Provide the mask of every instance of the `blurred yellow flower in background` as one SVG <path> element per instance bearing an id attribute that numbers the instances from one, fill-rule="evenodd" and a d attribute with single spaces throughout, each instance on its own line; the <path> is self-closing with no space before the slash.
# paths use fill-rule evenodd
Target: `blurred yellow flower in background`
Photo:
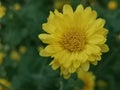
<path id="1" fill-rule="evenodd" d="M 54 4 L 54 8 L 60 10 L 61 10 L 65 3 L 66 4 L 70 4 L 70 0 L 55 0 Z"/>
<path id="2" fill-rule="evenodd" d="M 92 5 L 96 4 L 96 0 L 89 0 L 90 4 Z"/>
<path id="3" fill-rule="evenodd" d="M 11 83 L 5 79 L 1 78 L 0 79 L 0 90 L 6 90 L 5 87 L 7 88 L 11 86 Z"/>
<path id="4" fill-rule="evenodd" d="M 12 60 L 19 61 L 20 59 L 20 55 L 17 51 L 13 50 L 14 51 L 11 51 L 10 57 Z"/>
<path id="5" fill-rule="evenodd" d="M 54 12 L 50 12 L 50 16 L 48 18 L 48 22 L 43 24 L 43 29 L 49 34 L 40 34 L 39 37 L 43 42 L 44 43 L 48 44 L 44 49 L 40 51 L 40 55 L 43 56 L 47 57 L 52 56 L 50 57 L 54 58 L 50 64 L 52 66 L 53 70 L 60 68 L 61 72 L 61 76 L 62 74 L 66 79 L 70 77 L 71 74 L 75 72 L 79 69 L 81 69 L 88 72 L 90 64 L 91 63 L 95 65 L 97 64 L 97 62 L 101 60 L 101 56 L 103 52 L 108 52 L 109 50 L 108 46 L 105 44 L 106 40 L 106 36 L 108 32 L 108 30 L 104 28 L 105 20 L 104 20 L 100 18 L 96 19 L 97 17 L 97 13 L 89 7 L 88 7 L 84 9 L 82 5 L 78 5 L 77 9 L 74 12 L 71 6 L 66 4 L 63 8 L 63 13 L 61 13 L 56 10 Z"/>
<path id="6" fill-rule="evenodd" d="M 20 4 L 16 3 L 13 5 L 13 9 L 17 11 L 19 11 L 21 8 Z"/>
<path id="7" fill-rule="evenodd" d="M 6 55 L 2 52 L 0 52 L 0 64 L 2 64 L 3 60 L 5 56 Z"/>
<path id="8" fill-rule="evenodd" d="M 116 38 L 119 42 L 120 40 L 120 34 L 118 34 L 117 36 L 116 34 Z"/>
<path id="9" fill-rule="evenodd" d="M 118 5 L 116 1 L 114 0 L 110 0 L 112 1 L 109 1 L 108 5 L 108 9 L 113 10 L 117 9 Z"/>
<path id="10" fill-rule="evenodd" d="M 106 88 L 107 87 L 107 83 L 103 80 L 98 80 L 96 84 L 98 86 L 96 87 L 102 88 Z"/>
<path id="11" fill-rule="evenodd" d="M 82 70 L 79 70 L 78 73 L 78 78 L 83 81 L 84 85 L 82 89 L 79 90 L 94 90 L 95 86 L 95 77 L 92 72 L 86 72 Z"/>
<path id="12" fill-rule="evenodd" d="M 4 16 L 6 12 L 6 8 L 5 7 L 1 5 L 1 2 L 0 4 L 0 19 Z"/>
<path id="13" fill-rule="evenodd" d="M 19 52 L 22 54 L 26 53 L 27 47 L 25 46 L 20 46 L 19 48 Z"/>

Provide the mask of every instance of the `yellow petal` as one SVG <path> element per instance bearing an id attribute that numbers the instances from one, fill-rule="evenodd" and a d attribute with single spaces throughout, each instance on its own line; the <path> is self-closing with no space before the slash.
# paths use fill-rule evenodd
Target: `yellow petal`
<path id="1" fill-rule="evenodd" d="M 89 16 L 87 15 L 89 14 L 93 11 L 91 11 L 91 7 L 87 7 L 84 11 L 84 13 L 82 13 L 82 17 L 84 17 L 84 18 Z M 84 16 L 84 15 L 85 15 L 86 16 Z"/>
<path id="2" fill-rule="evenodd" d="M 66 55 L 61 56 L 61 58 L 62 56 L 61 61 L 64 61 L 62 62 L 64 67 L 67 68 L 69 68 L 72 62 L 72 58 L 71 60 L 70 55 L 71 57 L 70 53 L 66 53 Z"/>
<path id="3" fill-rule="evenodd" d="M 54 35 L 50 35 L 50 34 L 39 34 L 39 36 L 38 36 L 42 42 L 47 44 L 53 44 L 57 42 L 59 42 L 60 38 L 59 35 L 56 34 L 57 36 L 54 36 Z M 58 36 L 58 37 L 57 37 Z"/>
<path id="4" fill-rule="evenodd" d="M 86 51 L 84 52 L 88 53 L 87 52 L 91 54 L 96 54 L 100 52 L 101 50 L 99 46 L 95 45 L 86 45 Z"/>
<path id="5" fill-rule="evenodd" d="M 66 79 L 70 78 L 71 74 L 69 73 L 62 76 Z"/>
<path id="6" fill-rule="evenodd" d="M 78 61 L 79 59 L 80 63 L 83 63 L 87 61 L 88 57 L 88 56 L 85 52 L 81 52 L 78 56 Z"/>
<path id="7" fill-rule="evenodd" d="M 50 14 L 48 18 L 48 22 L 52 21 L 54 18 L 54 13 L 51 11 L 50 10 Z"/>
<path id="8" fill-rule="evenodd" d="M 46 23 L 42 24 L 42 27 L 44 30 L 45 31 L 48 33 L 55 33 L 56 27 L 53 25 L 49 23 Z"/>
<path id="9" fill-rule="evenodd" d="M 54 70 L 58 69 L 60 65 L 59 64 L 59 63 L 54 60 L 49 64 L 52 65 L 52 69 Z"/>
<path id="10" fill-rule="evenodd" d="M 91 44 L 104 44 L 106 42 L 106 38 L 104 36 L 100 35 L 96 35 L 98 34 L 94 35 L 90 37 L 89 36 L 88 43 Z"/>
<path id="11" fill-rule="evenodd" d="M 61 70 L 63 75 L 65 75 L 69 74 L 68 70 L 65 68 L 62 70 Z"/>
<path id="12" fill-rule="evenodd" d="M 101 35 L 106 36 L 108 34 L 108 30 L 104 28 L 101 29 L 96 32 L 97 33 Z"/>
<path id="13" fill-rule="evenodd" d="M 56 13 L 54 14 L 62 18 L 63 16 L 63 14 L 59 12 L 59 11 L 55 9 L 54 13 Z"/>
<path id="14" fill-rule="evenodd" d="M 70 63 L 68 59 L 70 56 L 70 54 L 68 52 L 67 54 L 65 50 L 60 50 L 62 51 L 57 51 L 59 52 L 52 56 L 57 60 L 58 60 L 59 63 L 65 67 L 67 67 L 68 64 L 69 66 L 69 62 Z M 67 62 L 68 61 L 68 63 L 64 63 Z"/>
<path id="15" fill-rule="evenodd" d="M 95 21 L 97 17 L 97 15 L 96 11 L 91 11 L 89 15 L 88 13 L 87 19 L 85 24 L 84 29 L 86 31 L 91 28 L 91 27 Z M 91 33 L 93 31 L 91 30 L 89 33 Z"/>
<path id="16" fill-rule="evenodd" d="M 85 62 L 87 63 L 81 64 L 81 66 L 82 70 L 87 71 L 88 71 L 90 66 L 89 62 Z"/>
<path id="17" fill-rule="evenodd" d="M 72 66 L 71 65 L 68 69 L 68 70 L 70 73 L 74 73 L 76 70 L 77 69 Z"/>
<path id="18" fill-rule="evenodd" d="M 88 38 L 93 35 L 99 30 L 102 28 L 103 28 L 104 24 L 105 24 L 105 20 L 104 20 L 100 18 L 93 22 L 94 24 L 91 25 L 91 27 L 89 27 L 86 31 Z"/>
<path id="19" fill-rule="evenodd" d="M 75 60 L 73 63 L 74 68 L 78 68 L 80 65 L 81 64 L 79 60 Z"/>
<path id="20" fill-rule="evenodd" d="M 96 57 L 95 57 L 97 61 L 100 61 L 101 60 L 101 56 L 97 56 L 96 54 Z"/>
<path id="21" fill-rule="evenodd" d="M 88 58 L 88 60 L 92 62 L 96 60 L 95 59 L 93 55 L 90 55 Z"/>
<path id="22" fill-rule="evenodd" d="M 101 45 L 101 51 L 104 52 L 108 52 L 109 51 L 109 47 L 105 44 Z"/>
<path id="23" fill-rule="evenodd" d="M 64 4 L 63 10 L 63 14 L 69 15 L 69 16 L 73 15 L 73 10 L 71 6 L 67 4 L 65 6 Z"/>
<path id="24" fill-rule="evenodd" d="M 78 5 L 74 13 L 76 15 L 80 15 L 83 11 L 84 9 L 82 5 Z"/>
<path id="25" fill-rule="evenodd" d="M 52 55 L 54 54 L 61 51 L 61 48 L 60 47 L 56 45 L 57 46 L 51 45 L 49 45 L 44 48 L 46 49 L 43 49 L 40 51 L 40 55 L 42 56 L 46 56 L 46 57 L 50 56 L 54 56 Z"/>
<path id="26" fill-rule="evenodd" d="M 40 34 L 39 37 L 43 43 L 46 43 L 48 44 L 54 41 L 52 39 L 51 36 L 52 35 L 47 34 Z"/>
<path id="27" fill-rule="evenodd" d="M 105 20 L 100 18 L 98 19 L 97 19 L 95 23 L 97 27 L 102 28 L 105 24 Z"/>
<path id="28" fill-rule="evenodd" d="M 94 65 L 97 65 L 98 63 L 98 61 L 90 62 Z"/>
<path id="29" fill-rule="evenodd" d="M 76 17 L 75 17 L 75 21 L 77 21 L 78 24 L 79 24 L 79 26 L 81 29 L 84 29 L 86 24 L 87 25 L 88 22 L 89 22 L 89 20 L 92 20 L 92 18 L 93 16 L 91 17 L 92 14 L 92 12 L 90 7 L 88 7 L 84 10 L 81 15 L 76 15 Z M 91 17 L 91 18 L 90 17 Z"/>

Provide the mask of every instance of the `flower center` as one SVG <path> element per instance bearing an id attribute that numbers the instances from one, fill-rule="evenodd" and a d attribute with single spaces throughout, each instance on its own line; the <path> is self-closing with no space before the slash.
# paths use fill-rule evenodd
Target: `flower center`
<path id="1" fill-rule="evenodd" d="M 72 52 L 79 51 L 80 51 L 84 48 L 86 41 L 86 37 L 84 32 L 78 31 L 68 31 L 68 32 L 63 34 L 62 41 L 61 43 L 63 48 L 64 48 Z"/>

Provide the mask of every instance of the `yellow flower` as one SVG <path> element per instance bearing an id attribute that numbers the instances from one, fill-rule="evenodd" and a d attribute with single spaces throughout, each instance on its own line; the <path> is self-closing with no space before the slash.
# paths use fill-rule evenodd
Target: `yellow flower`
<path id="1" fill-rule="evenodd" d="M 5 79 L 1 78 L 0 79 L 0 84 L 1 84 L 6 87 L 9 87 L 10 86 L 10 82 Z"/>
<path id="2" fill-rule="evenodd" d="M 19 11 L 21 8 L 20 4 L 16 3 L 13 5 L 14 10 Z"/>
<path id="3" fill-rule="evenodd" d="M 0 4 L 0 20 L 5 14 L 6 8 Z"/>
<path id="4" fill-rule="evenodd" d="M 83 81 L 84 85 L 82 89 L 79 90 L 94 90 L 95 86 L 95 77 L 92 72 L 86 72 L 82 70 L 79 70 L 78 73 L 78 78 Z"/>
<path id="5" fill-rule="evenodd" d="M 20 59 L 20 55 L 17 51 L 13 50 L 10 55 L 10 57 L 12 60 L 19 61 Z"/>
<path id="6" fill-rule="evenodd" d="M 0 52 L 0 64 L 2 64 L 3 60 L 3 59 L 5 56 L 6 55 L 2 52 Z"/>
<path id="7" fill-rule="evenodd" d="M 26 52 L 27 48 L 24 46 L 20 46 L 19 48 L 19 52 L 22 54 L 24 54 Z"/>
<path id="8" fill-rule="evenodd" d="M 97 17 L 97 13 L 89 7 L 88 6 L 85 10 L 82 5 L 79 5 L 74 12 L 71 6 L 66 4 L 63 8 L 63 14 L 59 12 L 56 9 L 54 12 L 50 12 L 50 16 L 48 18 L 48 22 L 43 24 L 43 29 L 48 33 L 46 34 L 40 34 L 39 37 L 43 42 L 44 43 L 48 44 L 44 49 L 40 51 L 40 55 L 43 56 L 47 57 L 52 56 L 50 57 L 54 58 L 50 64 L 54 70 L 58 69 L 60 66 L 61 73 L 64 77 L 65 78 L 69 78 L 72 73 L 76 72 L 76 70 L 81 69 L 85 70 L 83 71 L 88 71 L 90 64 L 91 63 L 96 65 L 99 60 L 100 62 L 101 58 L 102 52 L 107 52 L 109 49 L 107 45 L 103 43 L 107 42 L 106 41 L 106 36 L 108 32 L 108 30 L 103 27 L 106 21 L 100 18 L 96 19 Z"/>
<path id="9" fill-rule="evenodd" d="M 117 9 L 118 5 L 116 1 L 111 0 L 108 4 L 108 9 L 113 10 Z"/>

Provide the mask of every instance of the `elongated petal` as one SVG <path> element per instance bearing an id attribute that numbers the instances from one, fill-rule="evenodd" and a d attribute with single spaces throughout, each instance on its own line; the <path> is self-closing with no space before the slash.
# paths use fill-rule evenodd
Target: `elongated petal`
<path id="1" fill-rule="evenodd" d="M 40 53 L 41 56 L 53 56 L 53 54 L 54 54 L 61 51 L 61 48 L 59 46 L 49 45 L 46 47 L 44 48 L 46 49 L 41 50 Z"/>
<path id="2" fill-rule="evenodd" d="M 50 14 L 48 18 L 48 22 L 52 21 L 54 18 L 54 13 L 51 11 L 50 10 Z"/>
<path id="3" fill-rule="evenodd" d="M 90 37 L 88 41 L 88 43 L 93 44 L 102 44 L 106 42 L 106 38 L 104 36 L 100 35 L 94 35 Z"/>
<path id="4" fill-rule="evenodd" d="M 80 15 L 83 11 L 84 9 L 82 5 L 78 5 L 74 13 L 76 15 Z"/>
<path id="5" fill-rule="evenodd" d="M 52 65 L 52 69 L 54 70 L 58 69 L 60 65 L 59 64 L 59 63 L 54 60 L 49 64 Z"/>
<path id="6" fill-rule="evenodd" d="M 56 27 L 53 25 L 52 24 L 44 23 L 42 26 L 43 29 L 48 33 L 55 33 Z"/>
<path id="7" fill-rule="evenodd" d="M 90 66 L 89 62 L 87 62 L 81 65 L 82 70 L 87 71 L 88 71 Z"/>
<path id="8" fill-rule="evenodd" d="M 109 51 L 109 47 L 105 44 L 101 45 L 101 48 L 102 52 L 108 52 Z"/>
<path id="9" fill-rule="evenodd" d="M 73 10 L 71 6 L 66 4 L 65 6 L 64 4 L 63 10 L 63 14 L 70 15 L 68 16 L 73 15 Z"/>

